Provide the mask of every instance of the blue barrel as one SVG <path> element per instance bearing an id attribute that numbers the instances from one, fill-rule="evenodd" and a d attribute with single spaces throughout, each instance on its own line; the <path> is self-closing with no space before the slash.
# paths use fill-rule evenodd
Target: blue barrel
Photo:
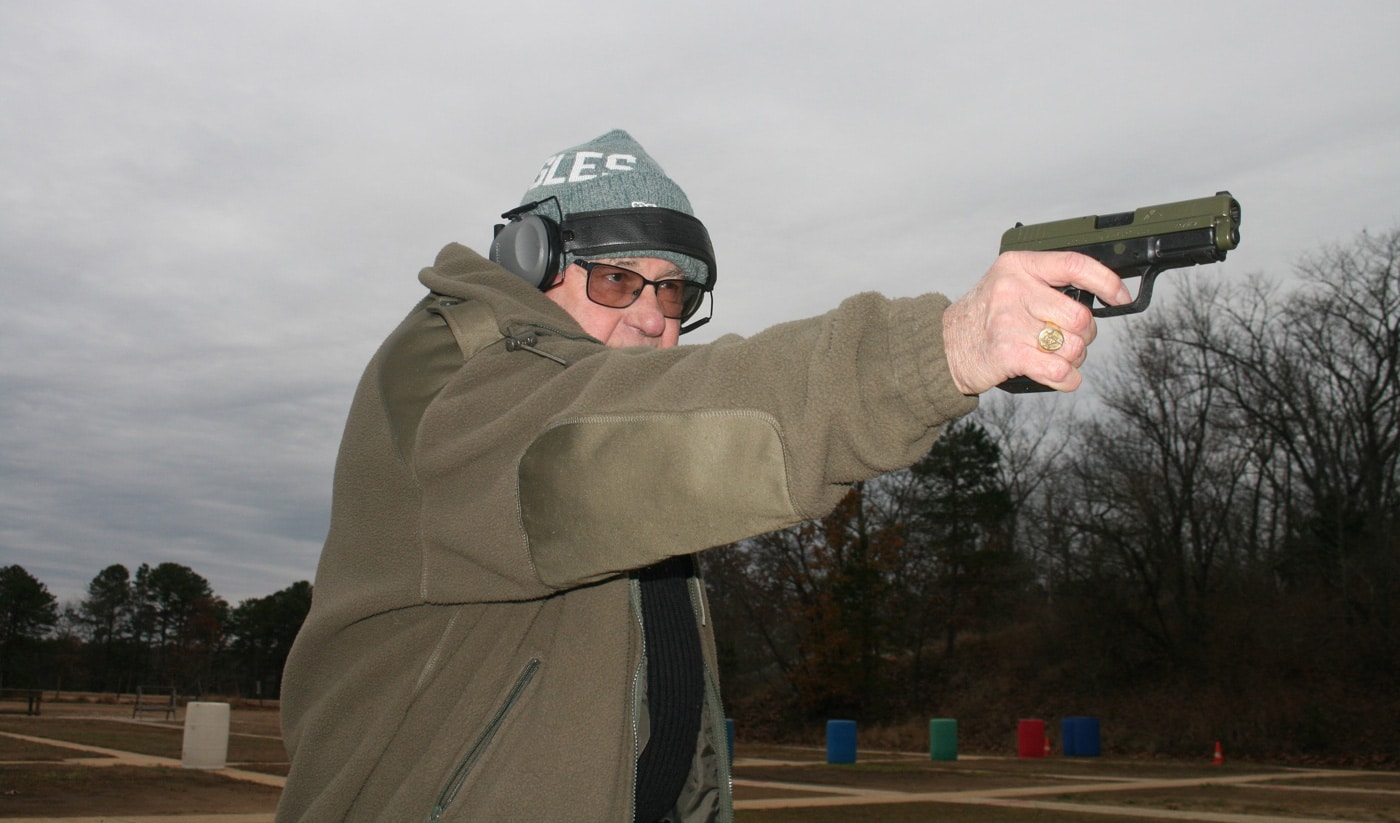
<path id="1" fill-rule="evenodd" d="M 839 720 L 833 719 L 828 721 L 827 728 L 827 763 L 832 764 L 852 764 L 856 762 L 857 742 L 857 722 L 852 720 Z"/>
<path id="2" fill-rule="evenodd" d="M 1063 718 L 1062 723 L 1063 749 L 1066 756 L 1085 757 L 1098 757 L 1101 752 L 1099 719 L 1095 717 L 1075 716 Z"/>
<path id="3" fill-rule="evenodd" d="M 956 719 L 948 718 L 936 718 L 929 721 L 930 756 L 933 761 L 957 761 L 957 745 L 958 727 Z"/>
<path id="4" fill-rule="evenodd" d="M 731 765 L 734 759 L 735 720 L 731 718 L 726 718 L 725 722 L 728 754 Z"/>
<path id="5" fill-rule="evenodd" d="M 1085 718 L 1074 716 L 1063 718 L 1061 722 L 1061 731 L 1062 751 L 1064 756 L 1071 757 L 1078 756 L 1077 729 L 1080 723 Z"/>
<path id="6" fill-rule="evenodd" d="M 1097 757 L 1101 754 L 1100 731 L 1100 723 L 1098 717 L 1079 717 L 1075 727 L 1075 755 L 1081 757 Z"/>

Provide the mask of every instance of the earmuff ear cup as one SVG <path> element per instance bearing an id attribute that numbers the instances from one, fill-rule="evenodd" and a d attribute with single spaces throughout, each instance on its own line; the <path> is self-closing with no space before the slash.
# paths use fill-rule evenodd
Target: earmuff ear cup
<path id="1" fill-rule="evenodd" d="M 529 282 L 532 286 L 542 289 L 549 285 L 560 270 L 562 244 L 557 224 L 547 218 L 537 215 L 525 215 L 500 226 L 492 243 L 490 254 L 490 259 Z"/>

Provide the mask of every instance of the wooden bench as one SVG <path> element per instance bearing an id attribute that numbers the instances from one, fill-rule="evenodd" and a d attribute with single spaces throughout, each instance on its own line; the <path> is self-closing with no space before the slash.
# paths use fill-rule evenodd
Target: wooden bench
<path id="1" fill-rule="evenodd" d="M 175 687 L 164 687 L 138 686 L 132 715 L 134 719 L 145 713 L 164 713 L 166 721 L 174 718 L 178 705 L 178 696 Z"/>

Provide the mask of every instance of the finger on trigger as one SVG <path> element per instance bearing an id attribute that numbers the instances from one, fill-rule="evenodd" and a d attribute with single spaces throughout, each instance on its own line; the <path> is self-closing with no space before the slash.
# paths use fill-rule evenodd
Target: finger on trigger
<path id="1" fill-rule="evenodd" d="M 1069 282 L 1065 284 L 1092 293 L 1105 303 L 1111 305 L 1122 305 L 1132 301 L 1132 295 L 1120 276 L 1114 271 L 1095 258 L 1075 252 L 1066 252 L 1074 256 L 1073 262 L 1066 266 Z"/>

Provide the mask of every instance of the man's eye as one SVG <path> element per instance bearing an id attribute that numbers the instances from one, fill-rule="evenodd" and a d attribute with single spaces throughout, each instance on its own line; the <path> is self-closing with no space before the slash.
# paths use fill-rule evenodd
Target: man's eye
<path id="1" fill-rule="evenodd" d="M 684 281 L 677 279 L 659 281 L 657 288 L 662 291 L 674 292 L 678 292 L 682 289 Z"/>

